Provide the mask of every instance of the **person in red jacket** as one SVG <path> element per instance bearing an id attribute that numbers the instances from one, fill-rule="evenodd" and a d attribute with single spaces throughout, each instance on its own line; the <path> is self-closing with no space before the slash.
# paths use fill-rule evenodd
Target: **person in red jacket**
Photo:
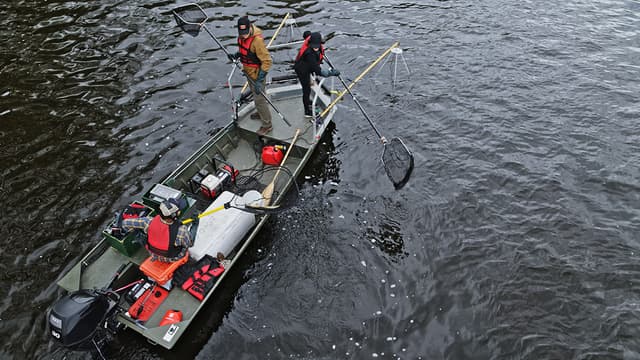
<path id="1" fill-rule="evenodd" d="M 320 65 L 324 56 L 324 48 L 322 44 L 322 35 L 318 32 L 305 32 L 304 37 L 305 39 L 299 51 L 295 61 L 294 68 L 303 90 L 303 101 L 304 115 L 307 117 L 312 117 L 312 113 L 310 96 L 311 90 L 311 74 L 324 77 L 333 76 L 337 76 L 341 73 L 335 69 L 328 70 L 322 69 Z"/>
<path id="2" fill-rule="evenodd" d="M 145 242 L 145 246 L 151 255 L 153 261 L 172 262 L 176 261 L 184 257 L 189 247 L 193 246 L 193 240 L 188 226 L 182 224 L 178 219 L 180 215 L 180 208 L 177 200 L 173 199 L 169 199 L 162 202 L 159 207 L 159 214 L 154 217 L 143 217 L 126 219 L 122 221 L 122 229 L 127 232 L 136 229 L 144 231 L 147 235 Z"/>

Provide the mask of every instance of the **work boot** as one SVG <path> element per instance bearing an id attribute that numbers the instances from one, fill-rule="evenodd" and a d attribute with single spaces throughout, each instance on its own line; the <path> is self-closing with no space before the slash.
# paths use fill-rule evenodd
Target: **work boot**
<path id="1" fill-rule="evenodd" d="M 266 126 L 261 126 L 259 130 L 257 132 L 258 135 L 263 136 L 272 131 L 272 126 L 264 127 Z"/>
<path id="2" fill-rule="evenodd" d="M 313 119 L 312 113 L 313 112 L 309 109 L 305 109 L 304 114 L 305 118 L 311 119 L 312 117 Z"/>
<path id="3" fill-rule="evenodd" d="M 250 115 L 250 118 L 255 120 L 259 120 L 261 119 L 260 115 L 256 112 L 255 112 Z"/>

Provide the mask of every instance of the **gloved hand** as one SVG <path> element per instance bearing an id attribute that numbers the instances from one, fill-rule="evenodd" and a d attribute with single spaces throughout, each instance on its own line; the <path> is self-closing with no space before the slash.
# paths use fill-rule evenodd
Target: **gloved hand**
<path id="1" fill-rule="evenodd" d="M 262 83 L 257 81 L 254 84 L 254 89 L 255 93 L 260 94 L 262 91 Z"/>
<path id="2" fill-rule="evenodd" d="M 338 76 L 340 73 L 338 70 L 334 69 L 328 70 L 322 69 L 320 75 L 324 77 L 334 76 Z"/>
<path id="3" fill-rule="evenodd" d="M 255 87 L 255 92 L 258 93 L 262 92 L 262 85 L 265 80 L 266 76 L 267 76 L 267 72 L 266 72 L 261 69 L 259 69 L 256 81 L 255 82 L 254 89 Z"/>
<path id="4" fill-rule="evenodd" d="M 267 72 L 266 72 L 261 69 L 259 69 L 257 77 L 256 82 L 262 83 L 265 79 L 267 75 Z"/>
<path id="5" fill-rule="evenodd" d="M 234 61 L 239 58 L 240 58 L 240 53 L 238 52 L 234 53 L 229 53 L 227 56 L 229 60 L 233 62 Z"/>

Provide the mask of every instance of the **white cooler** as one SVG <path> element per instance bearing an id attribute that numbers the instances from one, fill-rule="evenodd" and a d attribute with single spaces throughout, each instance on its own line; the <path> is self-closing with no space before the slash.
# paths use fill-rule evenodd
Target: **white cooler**
<path id="1" fill-rule="evenodd" d="M 191 257 L 197 260 L 201 259 L 204 255 L 209 254 L 215 258 L 218 252 L 221 252 L 226 258 L 236 246 L 253 226 L 256 221 L 254 214 L 233 208 L 221 210 L 200 219 L 194 244 L 189 250 Z M 214 202 L 208 207 L 206 211 L 216 208 L 233 199 L 232 205 L 242 206 L 247 203 L 251 203 L 262 198 L 262 196 L 258 191 L 250 190 L 242 196 L 238 196 L 230 192 L 226 191 L 222 192 Z"/>

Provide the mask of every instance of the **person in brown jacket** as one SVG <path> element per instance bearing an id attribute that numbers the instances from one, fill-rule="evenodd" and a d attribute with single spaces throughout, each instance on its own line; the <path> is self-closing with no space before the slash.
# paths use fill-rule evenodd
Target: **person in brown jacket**
<path id="1" fill-rule="evenodd" d="M 239 58 L 243 66 L 243 71 L 253 81 L 249 81 L 249 85 L 253 93 L 254 101 L 258 116 L 250 115 L 255 119 L 259 118 L 262 122 L 262 125 L 258 131 L 258 135 L 264 135 L 272 131 L 271 113 L 268 102 L 262 94 L 266 94 L 266 76 L 272 65 L 272 58 L 263 40 L 262 30 L 256 26 L 252 24 L 247 16 L 243 16 L 237 21 L 239 51 L 229 56 L 232 61 Z"/>

